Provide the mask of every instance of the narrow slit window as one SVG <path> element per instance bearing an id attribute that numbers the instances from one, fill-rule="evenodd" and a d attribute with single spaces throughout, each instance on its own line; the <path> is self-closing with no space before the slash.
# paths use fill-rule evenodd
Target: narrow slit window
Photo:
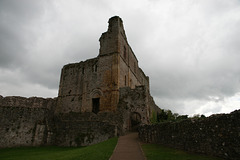
<path id="1" fill-rule="evenodd" d="M 95 72 L 97 72 L 98 66 L 96 64 L 94 70 L 95 68 Z"/>
<path id="2" fill-rule="evenodd" d="M 136 74 L 136 63 L 134 61 L 134 71 Z"/>
<path id="3" fill-rule="evenodd" d="M 124 45 L 124 59 L 126 59 L 127 58 L 126 47 Z"/>
<path id="4" fill-rule="evenodd" d="M 127 78 L 125 74 L 125 86 L 127 86 Z"/>
<path id="5" fill-rule="evenodd" d="M 85 72 L 84 66 L 82 69 L 82 74 L 86 73 Z"/>

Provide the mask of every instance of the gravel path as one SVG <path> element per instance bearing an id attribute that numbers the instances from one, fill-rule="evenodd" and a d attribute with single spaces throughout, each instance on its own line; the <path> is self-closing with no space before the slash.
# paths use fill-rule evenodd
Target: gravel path
<path id="1" fill-rule="evenodd" d="M 124 136 L 120 136 L 118 140 L 118 142 L 112 155 L 110 159 L 111 160 L 146 160 L 146 159 L 141 148 L 138 137 L 138 133 L 130 133 Z"/>

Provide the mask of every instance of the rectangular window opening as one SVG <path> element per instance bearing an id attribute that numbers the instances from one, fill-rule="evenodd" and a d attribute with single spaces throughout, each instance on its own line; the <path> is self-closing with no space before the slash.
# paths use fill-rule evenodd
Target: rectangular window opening
<path id="1" fill-rule="evenodd" d="M 125 87 L 127 84 L 127 77 L 125 75 Z"/>
<path id="2" fill-rule="evenodd" d="M 134 71 L 136 74 L 136 63 L 134 61 Z"/>
<path id="3" fill-rule="evenodd" d="M 126 59 L 127 58 L 126 47 L 124 45 L 124 59 Z"/>
<path id="4" fill-rule="evenodd" d="M 82 69 L 82 74 L 86 73 L 85 72 L 84 66 Z"/>
<path id="5" fill-rule="evenodd" d="M 93 98 L 92 101 L 92 112 L 96 114 L 99 112 L 100 100 L 100 98 Z"/>

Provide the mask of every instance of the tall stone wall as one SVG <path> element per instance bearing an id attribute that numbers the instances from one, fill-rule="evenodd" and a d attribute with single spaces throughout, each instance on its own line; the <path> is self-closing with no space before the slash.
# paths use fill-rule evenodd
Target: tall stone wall
<path id="1" fill-rule="evenodd" d="M 93 89 L 98 87 L 100 82 L 99 77 L 96 71 L 98 64 L 98 60 L 99 59 L 95 58 L 94 59 L 86 60 L 85 62 L 81 62 L 72 64 L 65 65 L 62 70 L 61 75 L 59 88 L 58 101 L 56 111 L 56 113 L 81 112 L 91 111 L 92 110 L 91 105 L 91 99 L 90 94 Z"/>
<path id="2" fill-rule="evenodd" d="M 155 110 L 157 113 L 156 107 L 158 108 L 152 98 L 146 86 L 136 86 L 136 88 L 132 89 L 129 87 L 120 88 L 120 93 L 119 108 L 123 108 L 126 110 L 123 115 L 122 113 L 123 121 L 123 127 L 126 131 L 131 130 L 135 130 L 141 125 L 150 123 L 150 119 L 152 111 Z"/>
<path id="3" fill-rule="evenodd" d="M 214 115 L 207 118 L 201 119 L 190 119 L 178 122 L 171 122 L 163 123 L 155 125 L 147 125 L 139 127 L 139 135 L 140 139 L 144 142 L 151 143 L 156 143 L 165 145 L 176 148 L 182 149 L 188 151 L 206 154 L 225 158 L 226 159 L 231 159 L 235 160 L 239 159 L 240 155 L 240 110 L 237 110 L 229 114 L 224 114 Z"/>
<path id="4" fill-rule="evenodd" d="M 0 137 L 0 147 L 4 147 L 27 146 L 32 146 L 47 145 L 52 143 L 52 137 L 53 129 L 52 131 L 53 121 L 53 110 L 56 105 L 56 99 L 48 99 L 32 97 L 33 98 L 15 97 L 5 97 L 0 96 Z"/>
<path id="5" fill-rule="evenodd" d="M 119 90 L 118 79 L 118 56 L 114 54 L 109 55 L 105 55 L 100 57 L 87 60 L 83 62 L 65 65 L 62 70 L 61 75 L 59 89 L 58 101 L 56 111 L 55 113 L 83 112 L 92 112 L 92 98 L 99 98 L 100 102 L 99 111 L 107 111 L 105 110 L 111 111 L 116 110 L 119 97 L 118 88 Z"/>

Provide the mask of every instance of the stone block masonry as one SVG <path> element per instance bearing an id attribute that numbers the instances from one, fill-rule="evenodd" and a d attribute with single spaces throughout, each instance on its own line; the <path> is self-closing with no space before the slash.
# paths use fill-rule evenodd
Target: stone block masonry
<path id="1" fill-rule="evenodd" d="M 240 160 L 240 110 L 237 110 L 229 114 L 223 114 L 213 115 L 209 117 L 201 119 L 189 119 L 178 122 L 170 122 L 162 123 L 154 125 L 147 125 L 139 127 L 139 135 L 140 139 L 144 142 L 151 143 L 156 143 L 161 144 L 175 148 L 182 149 L 187 151 L 205 154 L 221 157 L 225 159 Z"/>
<path id="2" fill-rule="evenodd" d="M 116 126 L 122 121 L 120 112 L 116 113 L 108 112 L 104 113 L 100 113 L 97 115 L 91 112 L 83 113 L 76 113 L 72 112 L 67 114 L 54 115 L 54 110 L 56 107 L 57 99 L 53 99 L 49 98 L 47 99 L 34 97 L 30 98 L 18 97 L 4 97 L 0 96 L 0 148 L 24 146 L 40 146 L 45 145 L 68 146 L 85 146 L 101 142 L 117 135 L 117 131 L 122 126 Z"/>
<path id="3" fill-rule="evenodd" d="M 34 97 L 30 98 L 18 97 L 4 97 L 0 96 L 0 147 L 31 146 L 47 145 L 70 146 L 84 146 L 94 144 L 108 139 L 114 136 L 121 135 L 130 130 L 136 130 L 139 125 L 144 124 L 148 125 L 152 110 L 156 110 L 157 107 L 154 102 L 149 90 L 149 77 L 145 75 L 141 68 L 139 67 L 137 58 L 127 41 L 123 23 L 120 17 L 116 16 L 109 19 L 109 23 L 108 30 L 101 35 L 99 53 L 97 57 L 76 63 L 67 64 L 62 69 L 59 86 L 58 97 L 53 99 L 49 98 L 47 99 Z"/>
<path id="4" fill-rule="evenodd" d="M 53 110 L 56 105 L 56 100 L 51 98 L 47 99 L 34 97 L 30 98 L 18 97 L 5 97 L 0 96 L 0 147 L 6 147 L 27 146 L 31 146 L 48 145 L 53 143 L 51 139 L 53 131 Z"/>

